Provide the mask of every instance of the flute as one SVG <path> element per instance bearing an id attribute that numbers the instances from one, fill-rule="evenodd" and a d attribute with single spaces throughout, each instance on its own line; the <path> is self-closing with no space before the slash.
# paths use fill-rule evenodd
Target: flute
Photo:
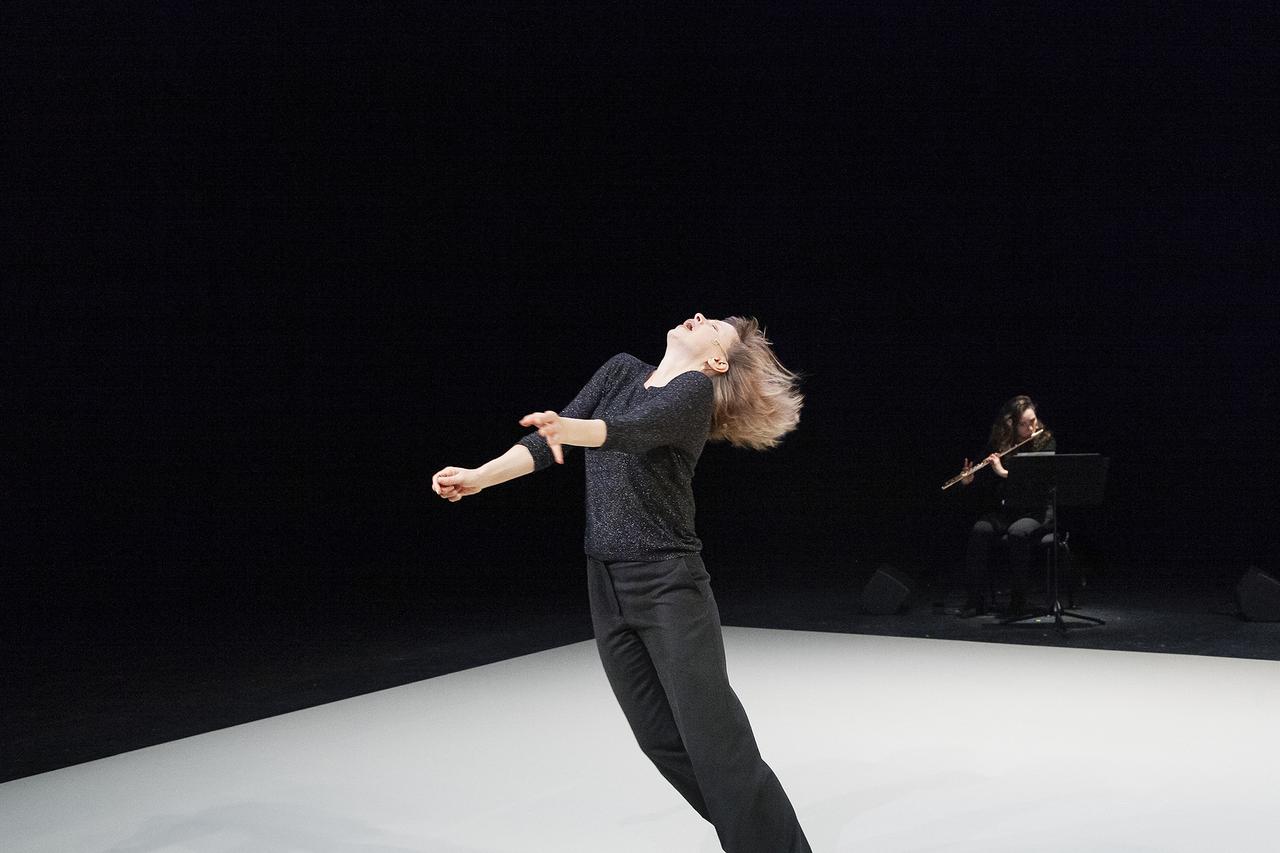
<path id="1" fill-rule="evenodd" d="M 990 464 L 990 456 L 979 464 L 963 471 L 943 484 L 941 488 L 945 490 Z M 1036 430 L 1026 439 L 1016 444 L 997 454 L 997 458 L 1003 458 L 1006 454 L 1010 453 L 1031 441 L 1041 434 L 1044 430 L 1042 428 Z"/>

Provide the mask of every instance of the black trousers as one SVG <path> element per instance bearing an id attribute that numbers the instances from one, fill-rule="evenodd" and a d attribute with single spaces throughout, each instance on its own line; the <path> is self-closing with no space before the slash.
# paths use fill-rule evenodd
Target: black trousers
<path id="1" fill-rule="evenodd" d="M 979 519 L 972 528 L 966 552 L 966 586 L 970 600 L 983 598 L 990 573 L 990 554 L 997 542 L 1003 540 L 1008 546 L 1012 591 L 1015 596 L 1024 598 L 1028 585 L 1028 570 L 1032 547 L 1044 527 L 1043 519 L 1026 516 L 1012 519 L 1001 513 L 990 513 Z"/>
<path id="2" fill-rule="evenodd" d="M 602 562 L 588 558 L 590 602 L 596 642 L 608 680 L 642 750 L 683 797 L 716 828 L 722 848 L 729 853 L 807 853 L 811 850 L 790 802 L 776 776 L 761 757 L 747 717 L 728 680 L 719 615 L 703 563 L 696 554 L 657 562 Z"/>

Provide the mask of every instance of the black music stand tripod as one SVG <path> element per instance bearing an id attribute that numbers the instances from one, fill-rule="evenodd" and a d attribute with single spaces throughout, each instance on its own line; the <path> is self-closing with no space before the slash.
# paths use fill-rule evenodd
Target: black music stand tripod
<path id="1" fill-rule="evenodd" d="M 1058 630 L 1065 632 L 1068 626 L 1062 617 L 1069 617 L 1095 625 L 1105 625 L 1104 620 L 1063 609 L 1059 596 L 1059 557 L 1058 510 L 1060 506 L 1094 506 L 1102 503 L 1109 460 L 1099 454 L 1058 454 L 1050 452 L 1017 454 L 1005 462 L 1009 475 L 1006 485 L 1005 500 L 1012 506 L 1051 506 L 1051 552 L 1045 593 L 1052 599 L 1045 609 L 1001 620 L 999 624 L 1012 624 L 1051 615 Z"/>

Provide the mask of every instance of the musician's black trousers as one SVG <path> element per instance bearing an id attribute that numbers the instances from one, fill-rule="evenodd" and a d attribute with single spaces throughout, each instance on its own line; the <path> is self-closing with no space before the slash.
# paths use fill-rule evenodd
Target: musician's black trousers
<path id="1" fill-rule="evenodd" d="M 966 583 L 970 600 L 980 600 L 984 595 L 990 573 L 990 558 L 992 549 L 999 540 L 1006 541 L 1008 548 L 1012 590 L 1015 596 L 1024 598 L 1028 585 L 1028 570 L 1032 545 L 1044 526 L 1040 518 L 1022 517 L 1012 521 L 998 513 L 991 513 L 978 520 L 971 531 L 966 554 Z"/>
<path id="2" fill-rule="evenodd" d="M 588 561 L 590 600 L 596 642 L 609 682 L 642 750 L 683 797 L 716 828 L 722 848 L 729 853 L 808 853 L 810 848 L 791 804 L 772 770 L 762 759 L 746 715 L 728 680 L 718 611 L 704 566 L 697 554 L 653 563 Z"/>

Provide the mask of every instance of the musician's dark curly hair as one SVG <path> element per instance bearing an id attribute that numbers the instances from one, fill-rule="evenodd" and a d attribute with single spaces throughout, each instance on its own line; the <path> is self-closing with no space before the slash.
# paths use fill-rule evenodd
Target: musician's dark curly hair
<path id="1" fill-rule="evenodd" d="M 1043 430 L 1024 450 L 1041 451 L 1052 437 L 1052 432 L 1039 416 L 1039 409 L 1028 395 L 1019 395 L 1010 399 L 1003 404 L 997 417 L 993 424 L 990 435 L 990 446 L 997 452 L 1002 452 L 1015 444 L 1015 426 L 1027 409 L 1036 409 L 1038 426 Z"/>

